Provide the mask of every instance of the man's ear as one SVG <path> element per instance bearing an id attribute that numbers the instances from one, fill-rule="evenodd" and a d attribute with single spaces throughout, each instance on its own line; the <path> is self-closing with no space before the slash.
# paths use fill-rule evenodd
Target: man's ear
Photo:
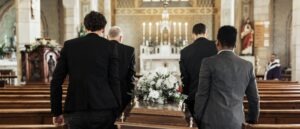
<path id="1" fill-rule="evenodd" d="M 218 50 L 221 50 L 222 48 L 222 47 L 221 43 L 217 40 L 217 41 L 216 45 Z"/>
<path id="2" fill-rule="evenodd" d="M 123 41 L 123 35 L 120 35 L 119 40 L 120 43 L 124 42 Z"/>
<path id="3" fill-rule="evenodd" d="M 193 32 L 192 36 L 193 40 L 196 40 L 196 36 Z"/>

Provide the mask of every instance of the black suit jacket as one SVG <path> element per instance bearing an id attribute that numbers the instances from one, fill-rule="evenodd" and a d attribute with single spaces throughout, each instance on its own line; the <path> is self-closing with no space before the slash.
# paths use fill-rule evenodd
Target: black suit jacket
<path id="1" fill-rule="evenodd" d="M 132 93 L 132 89 L 133 91 L 135 84 L 134 86 L 135 77 L 134 79 L 135 71 L 135 59 L 134 48 L 120 43 L 114 40 L 110 41 L 117 44 L 118 44 L 119 63 L 119 73 L 121 90 L 122 98 L 122 110 L 120 111 L 123 111 L 127 105 L 131 102 L 132 97 L 133 96 L 128 93 Z"/>
<path id="2" fill-rule="evenodd" d="M 183 94 L 184 94 L 188 95 L 189 99 L 194 100 L 196 91 L 197 91 L 197 87 L 199 80 L 199 73 L 201 65 L 201 63 L 204 58 L 212 56 L 217 54 L 217 49 L 214 41 L 207 40 L 206 38 L 198 38 L 198 39 L 193 42 L 195 43 L 193 43 L 181 50 L 180 65 L 181 76 L 183 85 Z"/>
<path id="3" fill-rule="evenodd" d="M 51 109 L 52 113 L 56 116 L 62 114 L 62 84 L 66 76 L 69 75 L 69 83 L 67 95 L 65 102 L 65 113 L 69 113 L 87 111 L 119 110 L 121 106 L 121 98 L 119 76 L 119 64 L 118 57 L 117 44 L 111 42 L 93 33 L 91 33 L 83 37 L 70 40 L 65 42 L 60 57 L 53 75 L 53 79 L 51 82 Z"/>

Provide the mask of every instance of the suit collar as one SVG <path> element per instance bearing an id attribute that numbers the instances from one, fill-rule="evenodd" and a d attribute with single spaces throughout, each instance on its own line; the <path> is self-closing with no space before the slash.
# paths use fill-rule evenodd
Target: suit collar
<path id="1" fill-rule="evenodd" d="M 207 41 L 209 39 L 202 37 L 199 38 L 194 41 L 197 42 L 205 40 Z"/>
<path id="2" fill-rule="evenodd" d="M 218 54 L 221 54 L 223 52 L 229 52 L 234 53 L 234 50 L 225 49 L 223 50 L 218 51 L 217 55 Z"/>
<path id="3" fill-rule="evenodd" d="M 222 50 L 218 52 L 218 55 L 235 55 L 234 51 L 232 50 Z"/>
<path id="4" fill-rule="evenodd" d="M 115 40 L 111 40 L 111 42 L 120 44 L 121 43 Z"/>
<path id="5" fill-rule="evenodd" d="M 95 33 L 89 33 L 85 36 L 94 36 L 101 37 L 97 34 Z"/>

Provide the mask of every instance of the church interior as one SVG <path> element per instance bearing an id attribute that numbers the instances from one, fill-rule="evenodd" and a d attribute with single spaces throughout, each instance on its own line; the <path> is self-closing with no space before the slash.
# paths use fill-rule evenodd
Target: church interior
<path id="1" fill-rule="evenodd" d="M 234 26 L 237 30 L 237 41 L 234 50 L 235 54 L 253 64 L 260 98 L 260 116 L 258 124 L 243 124 L 243 129 L 300 129 L 300 71 L 300 0 L 0 0 L 0 129 L 48 129 L 63 128 L 52 125 L 52 117 L 50 111 L 50 94 L 49 87 L 56 64 L 65 41 L 86 35 L 86 30 L 83 23 L 84 16 L 91 11 L 97 11 L 103 14 L 107 21 L 103 37 L 107 37 L 108 31 L 112 26 L 120 26 L 124 37 L 123 44 L 133 47 L 135 51 L 135 57 L 136 85 L 143 85 L 143 80 L 154 71 L 167 71 L 176 83 L 181 84 L 179 63 L 180 59 L 180 51 L 195 40 L 192 35 L 193 26 L 198 23 L 206 24 L 207 31 L 207 39 L 216 41 L 218 29 L 224 25 Z M 176 104 L 169 104 L 164 102 L 146 105 L 134 98 L 132 105 L 121 117 L 116 123 L 120 129 L 197 129 L 192 117 L 187 117 L 184 111 L 186 107 L 182 106 L 182 99 Z M 273 60 L 278 62 L 280 78 L 267 79 L 266 74 L 274 68 L 270 64 Z M 63 98 L 66 97 L 68 78 L 63 85 Z M 247 100 L 244 100 L 245 116 L 248 112 Z M 174 96 L 180 96 L 176 89 L 174 89 Z"/>

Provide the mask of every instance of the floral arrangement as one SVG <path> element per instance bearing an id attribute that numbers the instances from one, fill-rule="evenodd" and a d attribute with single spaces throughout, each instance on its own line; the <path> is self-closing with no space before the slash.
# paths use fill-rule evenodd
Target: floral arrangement
<path id="1" fill-rule="evenodd" d="M 178 102 L 184 98 L 178 90 L 179 88 L 179 83 L 177 79 L 174 75 L 174 74 L 168 71 L 167 69 L 162 68 L 160 69 L 153 71 L 155 72 L 150 72 L 145 75 L 139 79 L 135 93 L 139 100 L 143 100 L 143 101 L 161 104 L 164 104 L 170 102 Z"/>
<path id="2" fill-rule="evenodd" d="M 58 50 L 59 46 L 59 44 L 54 40 L 40 38 L 38 39 L 37 39 L 35 43 L 31 44 L 27 49 L 27 51 L 33 51 L 37 49 L 37 48 L 41 46 L 45 46 L 50 48 L 54 50 Z"/>

